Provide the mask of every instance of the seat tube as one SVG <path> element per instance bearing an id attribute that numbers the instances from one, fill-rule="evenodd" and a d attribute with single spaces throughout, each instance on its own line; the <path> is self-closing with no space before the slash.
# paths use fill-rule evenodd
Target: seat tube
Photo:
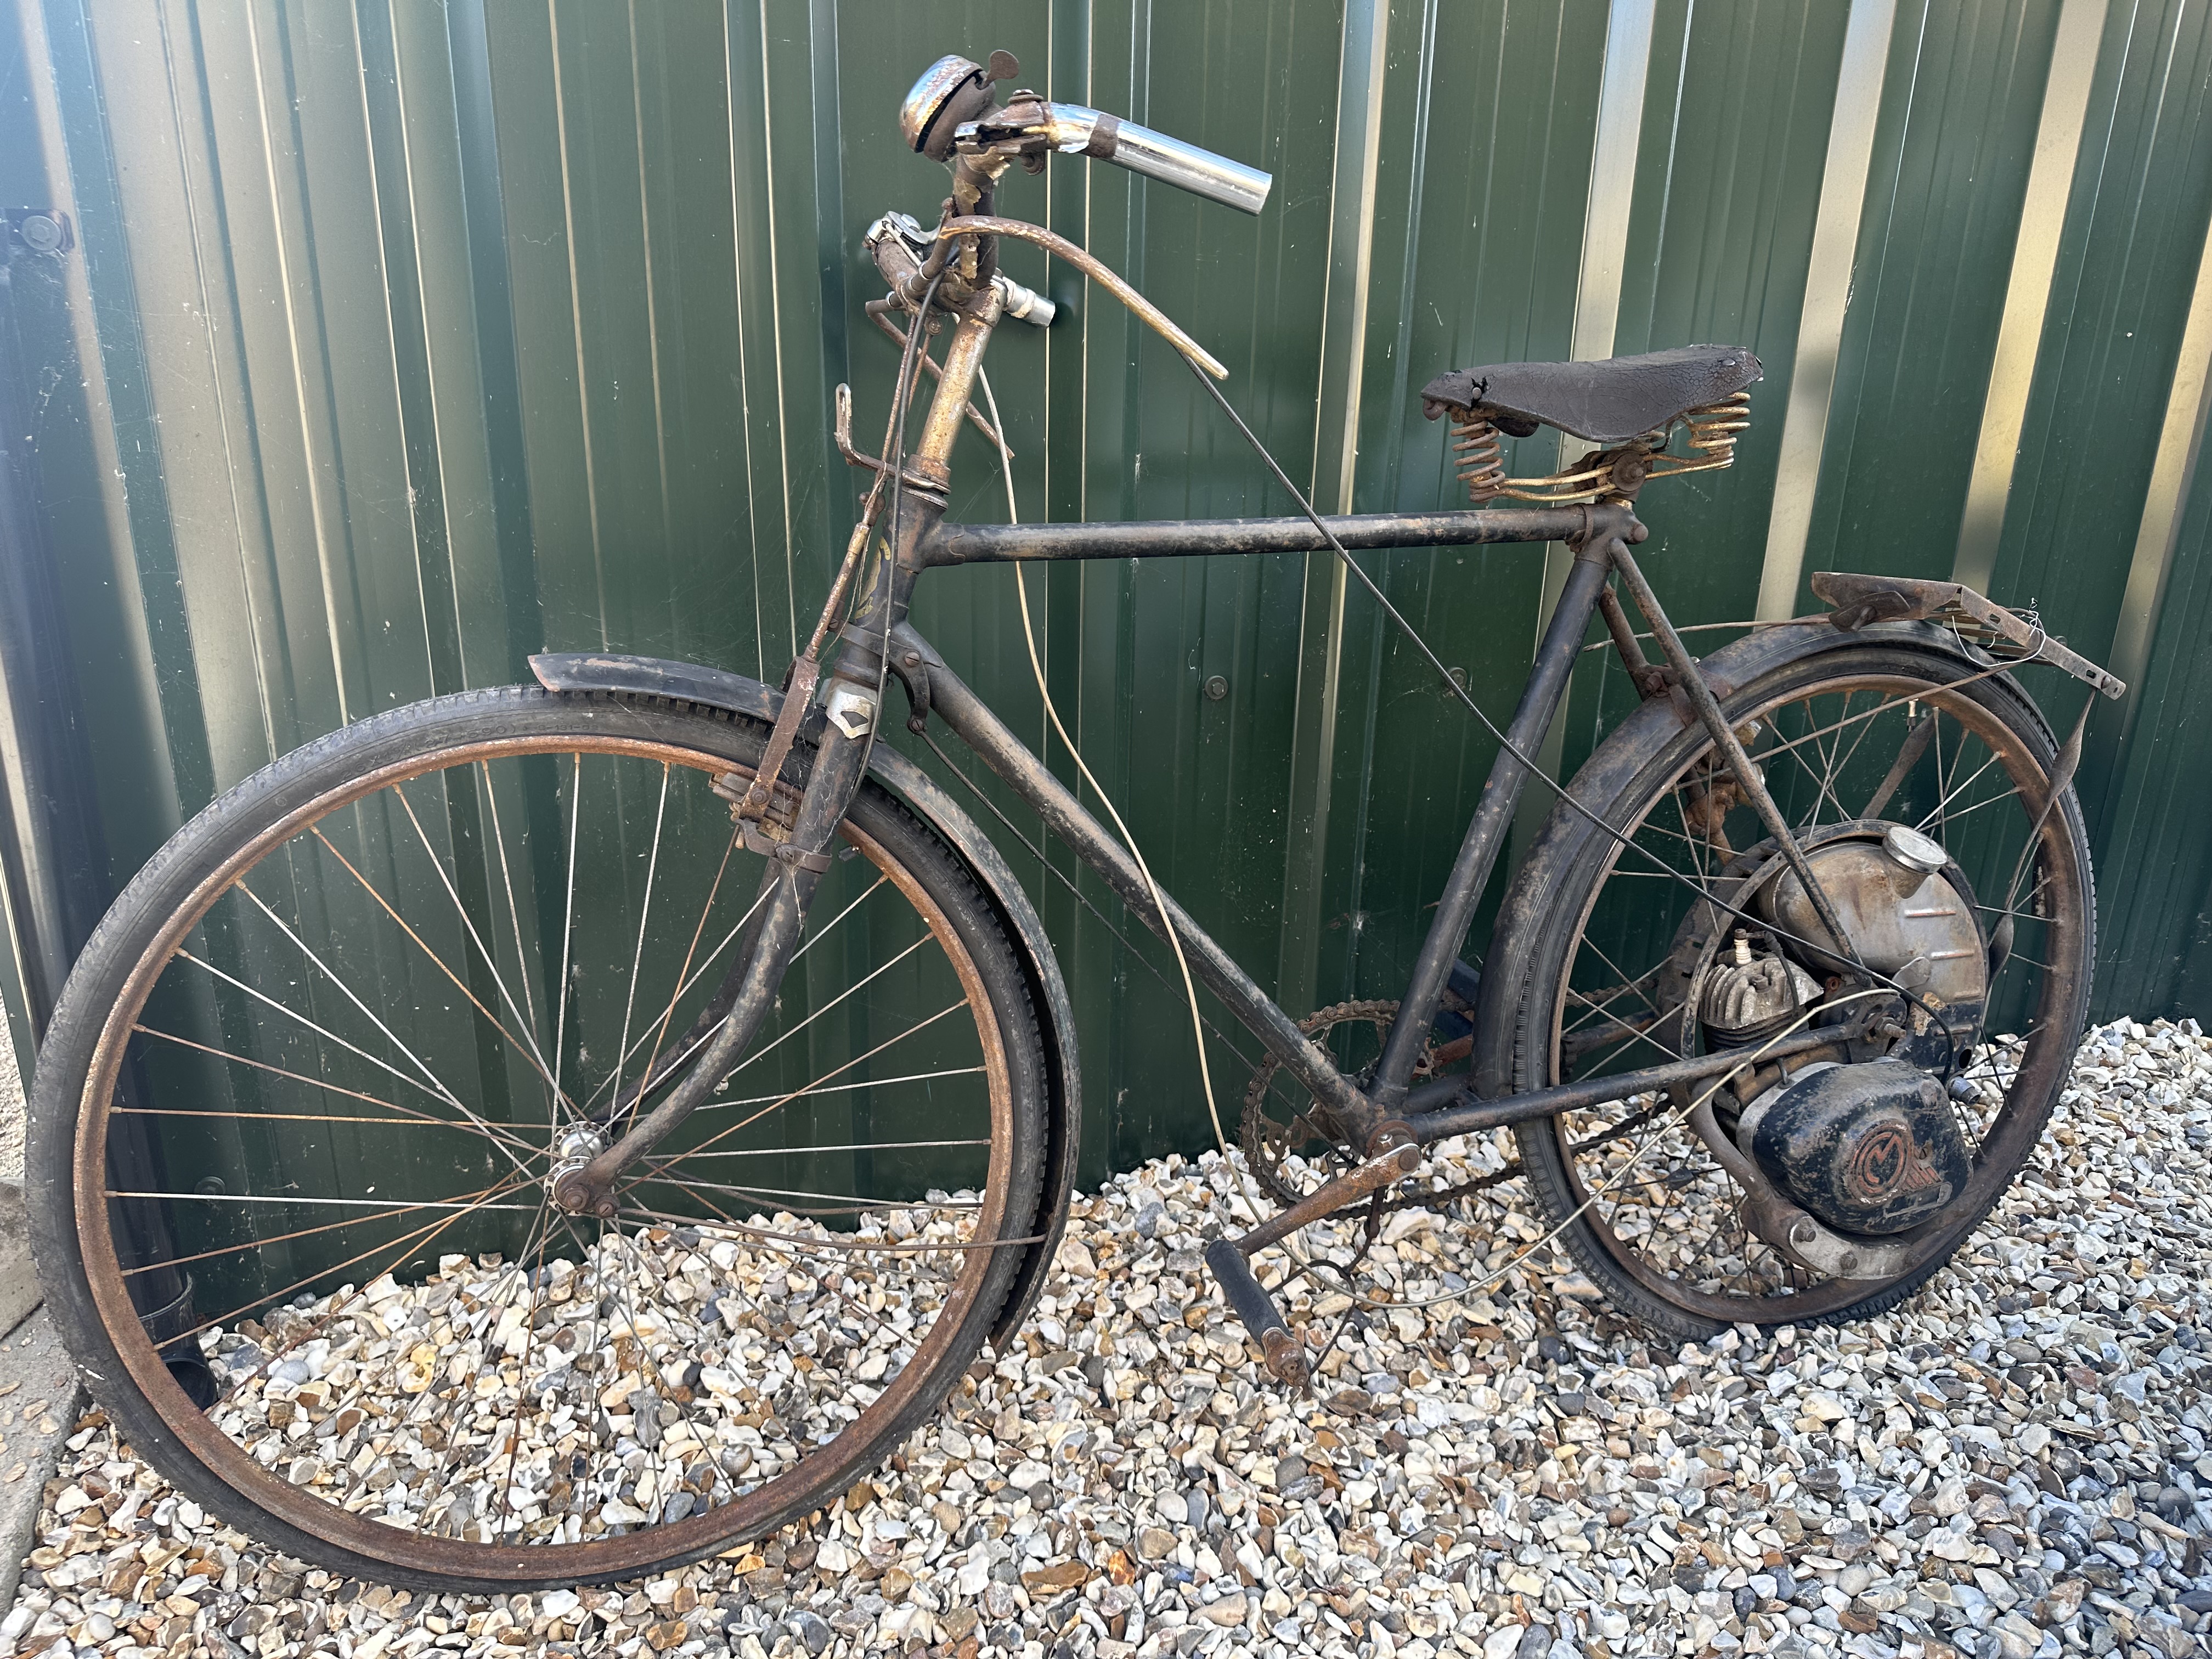
<path id="1" fill-rule="evenodd" d="M 1377 1066 L 1370 1097 L 1387 1116 L 1403 1099 L 1443 992 L 1512 822 L 1517 800 L 1529 770 L 1513 754 L 1536 752 L 1564 701 L 1583 635 L 1609 571 L 1610 546 L 1634 520 L 1631 510 L 1597 508 L 1594 529 L 1572 541 L 1574 562 L 1540 643 L 1507 735 L 1510 744 L 1496 755 Z"/>

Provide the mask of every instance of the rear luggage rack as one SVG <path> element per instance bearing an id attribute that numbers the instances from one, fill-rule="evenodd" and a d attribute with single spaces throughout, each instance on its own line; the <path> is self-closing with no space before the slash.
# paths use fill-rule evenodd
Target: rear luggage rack
<path id="1" fill-rule="evenodd" d="M 2019 663 L 2039 662 L 2057 667 L 2111 699 L 2124 696 L 2126 684 L 2050 636 L 2034 614 L 2002 607 L 1960 583 L 1838 572 L 1815 572 L 1809 580 L 1813 592 L 1835 608 L 1829 619 L 1838 629 L 1853 630 L 1874 623 L 1910 619 L 1937 623 L 2001 660 Z"/>

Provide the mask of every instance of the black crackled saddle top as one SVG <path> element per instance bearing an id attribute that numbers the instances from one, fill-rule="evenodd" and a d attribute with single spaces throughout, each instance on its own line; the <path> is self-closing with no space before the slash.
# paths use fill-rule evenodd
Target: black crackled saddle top
<path id="1" fill-rule="evenodd" d="M 1740 346 L 1692 345 L 1646 354 L 1581 362 L 1524 362 L 1476 368 L 1440 374 L 1421 389 L 1425 411 L 1432 420 L 1449 410 L 1471 411 L 1514 436 L 1526 436 L 1545 424 L 1597 444 L 1616 443 L 1658 428 L 1694 410 L 1717 404 L 1763 378 L 1757 357 Z"/>

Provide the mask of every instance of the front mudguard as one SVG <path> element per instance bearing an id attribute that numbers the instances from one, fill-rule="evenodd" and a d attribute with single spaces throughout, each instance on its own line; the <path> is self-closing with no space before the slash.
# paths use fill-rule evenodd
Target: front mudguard
<path id="1" fill-rule="evenodd" d="M 1515 1091 L 1516 1028 L 1541 933 L 1555 923 L 1559 885 L 1588 828 L 1588 819 L 1562 800 L 1557 803 L 1514 877 L 1501 906 L 1485 962 L 1475 1020 L 1474 1091 L 1482 1100 L 1499 1099 Z M 1700 659 L 1700 672 L 1725 709 L 1736 692 L 1761 677 L 1797 661 L 1874 642 L 1901 643 L 1944 657 L 1978 672 L 2002 665 L 1947 629 L 1916 620 L 1881 623 L 1850 630 L 1835 628 L 1824 615 L 1758 630 Z M 1644 767 L 1697 719 L 1686 697 L 1677 692 L 1650 698 L 1614 727 L 1577 771 L 1566 790 L 1576 803 L 1601 819 Z"/>
<path id="2" fill-rule="evenodd" d="M 1001 1353 L 1042 1291 L 1064 1231 L 1080 1138 L 1080 1078 L 1073 1008 L 1057 958 L 1038 915 L 1004 859 L 975 822 L 926 772 L 905 757 L 878 742 L 870 751 L 869 774 L 921 817 L 963 860 L 1017 941 L 1046 1049 L 1048 1091 L 1047 1162 L 1040 1201 L 1042 1238 L 1029 1247 L 992 1338 Z M 719 669 L 641 657 L 606 653 L 539 653 L 529 660 L 539 683 L 557 693 L 607 692 L 662 697 L 744 714 L 769 723 L 775 720 L 784 694 L 758 681 Z M 817 707 L 799 726 L 799 739 L 817 745 L 826 717 Z"/>

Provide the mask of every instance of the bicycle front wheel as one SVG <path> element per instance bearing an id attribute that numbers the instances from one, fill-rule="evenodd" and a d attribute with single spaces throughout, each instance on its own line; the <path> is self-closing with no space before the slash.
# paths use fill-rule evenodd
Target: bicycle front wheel
<path id="1" fill-rule="evenodd" d="M 133 881 L 88 943 L 55 1014 L 37 1073 L 29 1152 L 35 1241 L 64 1335 L 124 1434 L 182 1490 L 262 1540 L 348 1572 L 430 1588 L 502 1590 L 632 1577 L 728 1547 L 838 1498 L 943 1398 L 999 1315 L 1036 1218 L 1043 1154 L 1044 1056 L 1013 944 L 963 866 L 916 817 L 872 784 L 856 798 L 775 1013 L 711 1102 L 624 1174 L 612 1218 L 579 1219 L 550 1204 L 548 1171 L 580 1141 L 621 1132 L 640 1081 L 703 1040 L 763 885 L 715 782 L 751 777 L 768 735 L 759 722 L 686 705 L 514 689 L 434 699 L 343 730 L 270 766 L 200 813 Z M 786 811 L 809 757 L 801 745 L 778 793 Z"/>

